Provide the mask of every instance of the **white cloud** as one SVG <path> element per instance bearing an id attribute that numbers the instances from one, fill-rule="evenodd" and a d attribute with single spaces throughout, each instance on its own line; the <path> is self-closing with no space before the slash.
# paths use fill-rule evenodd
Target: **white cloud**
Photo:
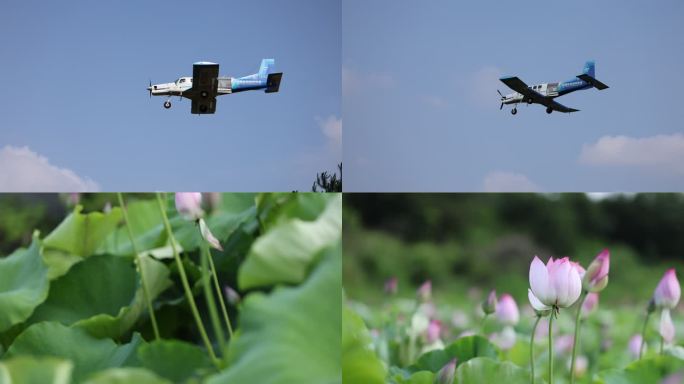
<path id="1" fill-rule="evenodd" d="M 342 87 L 343 95 L 354 93 L 365 88 L 391 88 L 395 84 L 393 77 L 386 73 L 362 73 L 342 65 Z"/>
<path id="2" fill-rule="evenodd" d="M 510 172 L 494 171 L 496 172 L 491 172 L 484 178 L 484 192 L 539 192 L 540 188 L 523 174 Z"/>
<path id="3" fill-rule="evenodd" d="M 5 192 L 88 192 L 100 190 L 98 184 L 89 179 L 82 179 L 71 170 L 64 168 L 60 168 L 49 163 L 48 159 L 32 151 L 27 147 L 20 147 L 6 146 L 0 150 L 0 191 Z"/>
<path id="4" fill-rule="evenodd" d="M 337 146 L 341 145 L 342 139 L 342 119 L 337 117 L 331 114 L 328 118 L 324 119 L 316 118 L 323 134 L 330 140 L 333 145 Z"/>
<path id="5" fill-rule="evenodd" d="M 658 135 L 649 137 L 639 138 L 624 136 L 603 136 L 594 143 L 583 145 L 578 161 L 583 164 L 594 165 L 621 166 L 642 166 L 659 167 L 667 171 L 673 171 L 679 173 L 684 173 L 684 134 L 678 133 L 669 135 Z"/>
<path id="6" fill-rule="evenodd" d="M 485 107 L 491 107 L 500 96 L 495 92 L 503 86 L 505 86 L 498 80 L 501 76 L 501 70 L 495 67 L 489 66 L 481 69 L 471 75 L 471 96 L 473 100 L 478 106 Z M 505 90 L 500 90 L 505 94 Z"/>

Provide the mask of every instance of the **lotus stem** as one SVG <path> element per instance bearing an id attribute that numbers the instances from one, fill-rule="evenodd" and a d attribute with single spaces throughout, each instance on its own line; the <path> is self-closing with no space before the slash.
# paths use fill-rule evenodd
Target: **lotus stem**
<path id="1" fill-rule="evenodd" d="M 534 344 L 535 335 L 537 327 L 540 321 L 541 317 L 540 315 L 537 315 L 537 317 L 534 324 L 531 335 L 530 346 L 530 362 L 531 380 L 531 384 L 534 384 L 535 380 L 535 376 L 534 369 L 535 365 Z"/>
<path id="2" fill-rule="evenodd" d="M 574 377 L 576 356 L 579 342 L 580 329 L 581 325 L 581 313 L 583 304 L 587 297 L 588 293 L 587 291 L 583 291 L 578 302 L 579 304 L 577 310 L 575 322 L 575 327 L 572 354 L 570 372 L 570 384 L 574 384 Z"/>

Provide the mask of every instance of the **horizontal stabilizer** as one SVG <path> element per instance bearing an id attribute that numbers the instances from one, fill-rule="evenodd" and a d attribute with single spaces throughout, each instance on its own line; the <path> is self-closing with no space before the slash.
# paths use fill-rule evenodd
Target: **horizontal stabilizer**
<path id="1" fill-rule="evenodd" d="M 583 74 L 576 76 L 580 79 L 590 84 L 596 88 L 600 90 L 603 90 L 609 88 L 608 86 L 591 76 L 587 74 Z"/>
<path id="2" fill-rule="evenodd" d="M 272 73 L 268 75 L 267 80 L 265 93 L 274 93 L 279 91 L 280 84 L 282 77 L 283 73 L 279 73 Z"/>

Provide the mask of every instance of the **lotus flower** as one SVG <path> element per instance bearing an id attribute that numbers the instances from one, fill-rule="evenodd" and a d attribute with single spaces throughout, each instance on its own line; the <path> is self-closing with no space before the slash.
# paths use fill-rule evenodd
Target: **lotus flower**
<path id="1" fill-rule="evenodd" d="M 507 325 L 513 326 L 517 324 L 519 320 L 519 312 L 518 307 L 515 301 L 511 295 L 507 294 L 503 294 L 500 299 L 497 305 L 496 310 L 496 315 L 499 320 L 502 324 Z"/>
<path id="2" fill-rule="evenodd" d="M 660 281 L 655 291 L 653 298 L 656 306 L 662 308 L 667 308 L 671 309 L 677 306 L 681 293 L 681 289 L 674 269 L 669 269 Z"/>
<path id="3" fill-rule="evenodd" d="M 457 358 L 454 358 L 438 371 L 435 383 L 440 384 L 452 384 L 454 380 L 455 371 L 457 362 Z"/>
<path id="4" fill-rule="evenodd" d="M 418 297 L 423 301 L 429 301 L 431 297 L 431 291 L 432 285 L 430 280 L 427 280 L 421 285 L 417 291 Z"/>
<path id="5" fill-rule="evenodd" d="M 582 283 L 583 289 L 589 292 L 599 292 L 605 288 L 608 282 L 608 276 L 610 260 L 610 254 L 608 250 L 604 249 L 592 262 L 584 274 Z"/>
<path id="6" fill-rule="evenodd" d="M 642 342 L 642 336 L 639 334 L 635 334 L 630 338 L 628 346 L 630 354 L 635 359 L 639 357 L 639 354 Z"/>
<path id="7" fill-rule="evenodd" d="M 195 221 L 201 218 L 204 213 L 201 207 L 202 198 L 202 194 L 198 192 L 188 192 L 182 193 L 180 192 L 175 194 L 175 203 L 177 211 L 182 215 L 185 219 Z"/>
<path id="8" fill-rule="evenodd" d="M 675 334 L 675 330 L 674 325 L 672 321 L 669 308 L 664 308 L 661 313 L 661 318 L 659 328 L 660 335 L 662 336 L 664 341 L 669 344 L 674 341 Z"/>
<path id="9" fill-rule="evenodd" d="M 482 303 L 482 308 L 485 314 L 487 315 L 491 314 L 495 312 L 497 308 L 497 299 L 495 290 L 492 290 L 489 294 L 486 301 Z"/>
<path id="10" fill-rule="evenodd" d="M 548 310 L 554 307 L 569 307 L 578 299 L 581 293 L 582 284 L 577 267 L 570 262 L 569 258 L 565 257 L 557 260 L 550 258 L 545 266 L 536 255 L 531 264 L 529 274 L 530 288 L 528 291 L 528 297 L 533 308 L 538 311 L 543 311 Z"/>
<path id="11" fill-rule="evenodd" d="M 426 338 L 428 343 L 431 344 L 439 340 L 440 336 L 441 328 L 441 322 L 437 320 L 431 320 L 428 326 L 427 331 Z"/>

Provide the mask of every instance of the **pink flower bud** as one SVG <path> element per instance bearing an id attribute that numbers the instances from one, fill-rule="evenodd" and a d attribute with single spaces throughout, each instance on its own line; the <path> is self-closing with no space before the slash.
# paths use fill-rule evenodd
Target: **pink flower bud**
<path id="1" fill-rule="evenodd" d="M 392 295 L 396 294 L 398 289 L 398 280 L 396 277 L 392 277 L 385 282 L 384 289 L 385 293 Z"/>
<path id="2" fill-rule="evenodd" d="M 579 298 L 582 286 L 578 268 L 570 262 L 569 258 L 565 257 L 557 260 L 550 258 L 545 266 L 538 257 L 535 256 L 531 264 L 529 273 L 530 289 L 530 302 L 536 310 L 541 311 L 549 309 L 553 306 L 562 307 L 569 307 Z"/>
<path id="3" fill-rule="evenodd" d="M 585 319 L 597 306 L 599 301 L 599 297 L 598 293 L 592 292 L 587 295 L 587 296 L 583 304 L 582 305 L 581 314 Z"/>
<path id="4" fill-rule="evenodd" d="M 421 301 L 429 301 L 431 297 L 431 295 L 432 285 L 430 280 L 427 280 L 421 285 L 417 291 L 418 296 Z"/>
<path id="5" fill-rule="evenodd" d="M 657 307 L 673 309 L 677 305 L 681 294 L 681 289 L 674 269 L 669 269 L 660 281 L 654 293 L 654 302 Z"/>
<path id="6" fill-rule="evenodd" d="M 641 334 L 635 334 L 630 338 L 628 346 L 631 356 L 635 359 L 639 357 L 639 351 L 641 347 L 642 342 L 642 338 Z"/>
<path id="7" fill-rule="evenodd" d="M 182 215 L 185 219 L 195 221 L 202 217 L 204 213 L 201 207 L 202 195 L 198 192 L 188 192 L 182 193 L 180 192 L 175 194 L 175 203 L 177 211 Z"/>
<path id="8" fill-rule="evenodd" d="M 608 282 L 608 276 L 610 260 L 610 252 L 605 248 L 591 263 L 583 277 L 583 289 L 590 292 L 598 292 L 604 289 Z"/>
<path id="9" fill-rule="evenodd" d="M 454 380 L 456 366 L 457 362 L 456 357 L 448 363 L 438 371 L 435 383 L 440 384 L 452 384 Z"/>
<path id="10" fill-rule="evenodd" d="M 431 344 L 435 342 L 440 339 L 441 327 L 441 322 L 438 320 L 431 320 L 428 326 L 427 331 L 426 337 L 428 345 L 429 344 Z"/>
<path id="11" fill-rule="evenodd" d="M 515 301 L 512 296 L 506 293 L 502 295 L 497 305 L 496 310 L 496 315 L 498 319 L 502 324 L 507 325 L 513 326 L 517 324 L 519 320 L 519 312 L 518 307 Z"/>
<path id="12" fill-rule="evenodd" d="M 661 313 L 661 318 L 659 327 L 659 331 L 665 342 L 669 344 L 673 342 L 675 337 L 675 330 L 674 325 L 672 321 L 669 308 L 664 308 Z"/>
<path id="13" fill-rule="evenodd" d="M 495 290 L 492 290 L 489 294 L 486 301 L 482 303 L 482 308 L 485 314 L 489 315 L 495 312 L 497 308 L 497 299 Z"/>
<path id="14" fill-rule="evenodd" d="M 210 246 L 220 251 L 224 251 L 220 243 L 214 236 L 211 232 L 203 219 L 199 219 L 199 225 L 201 234 L 204 239 L 208 242 Z"/>

